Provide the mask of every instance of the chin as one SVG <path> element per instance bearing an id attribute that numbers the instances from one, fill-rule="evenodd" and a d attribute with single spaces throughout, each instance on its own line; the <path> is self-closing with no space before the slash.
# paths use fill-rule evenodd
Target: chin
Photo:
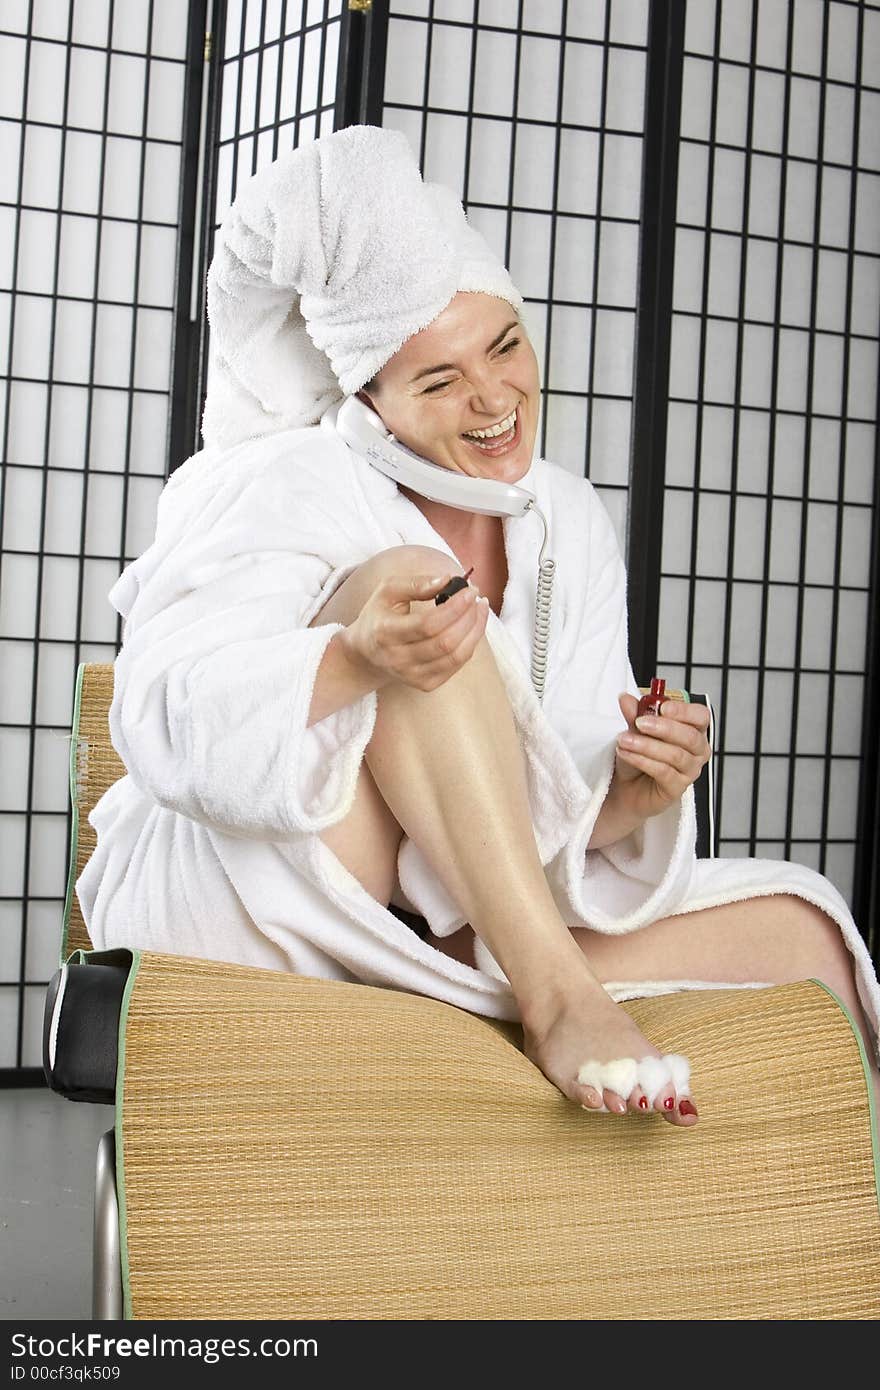
<path id="1" fill-rule="evenodd" d="M 526 439 L 521 440 L 516 450 L 509 455 L 498 460 L 498 466 L 492 475 L 498 477 L 503 481 L 514 483 L 525 476 L 531 466 L 534 457 L 535 437 L 530 440 Z"/>

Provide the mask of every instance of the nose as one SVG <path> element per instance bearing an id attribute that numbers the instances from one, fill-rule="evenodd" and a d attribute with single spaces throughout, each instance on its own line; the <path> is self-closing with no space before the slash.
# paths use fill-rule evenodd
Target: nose
<path id="1" fill-rule="evenodd" d="M 496 416 L 502 412 L 510 402 L 510 388 L 505 385 L 500 376 L 490 366 L 486 366 L 471 377 L 472 387 L 472 405 L 475 410 L 491 416 Z"/>

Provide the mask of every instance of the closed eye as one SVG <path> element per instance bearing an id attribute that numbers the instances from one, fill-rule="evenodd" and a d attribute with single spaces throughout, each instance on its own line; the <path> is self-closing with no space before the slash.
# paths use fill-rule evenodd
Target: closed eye
<path id="1" fill-rule="evenodd" d="M 517 337 L 505 341 L 497 350 L 496 356 L 505 356 L 509 355 L 520 345 L 521 339 Z M 438 392 L 453 384 L 452 380 L 445 380 L 434 383 L 423 390 L 421 394 L 433 394 Z"/>

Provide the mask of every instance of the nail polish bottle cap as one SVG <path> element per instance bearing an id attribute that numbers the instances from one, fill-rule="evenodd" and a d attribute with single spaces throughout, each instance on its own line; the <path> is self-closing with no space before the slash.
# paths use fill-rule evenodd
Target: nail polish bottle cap
<path id="1" fill-rule="evenodd" d="M 651 683 L 650 692 L 652 696 L 661 696 L 665 694 L 666 682 L 664 678 L 653 677 Z"/>

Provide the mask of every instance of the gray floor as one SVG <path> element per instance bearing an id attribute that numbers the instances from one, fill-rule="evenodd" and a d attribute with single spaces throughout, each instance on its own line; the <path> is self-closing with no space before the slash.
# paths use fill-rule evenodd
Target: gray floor
<path id="1" fill-rule="evenodd" d="M 100 1135 L 113 1127 L 114 1107 L 71 1102 L 47 1089 L 0 1089 L 0 1320 L 85 1320 L 91 1318 L 91 1296 L 93 1197 L 96 1149 Z"/>

